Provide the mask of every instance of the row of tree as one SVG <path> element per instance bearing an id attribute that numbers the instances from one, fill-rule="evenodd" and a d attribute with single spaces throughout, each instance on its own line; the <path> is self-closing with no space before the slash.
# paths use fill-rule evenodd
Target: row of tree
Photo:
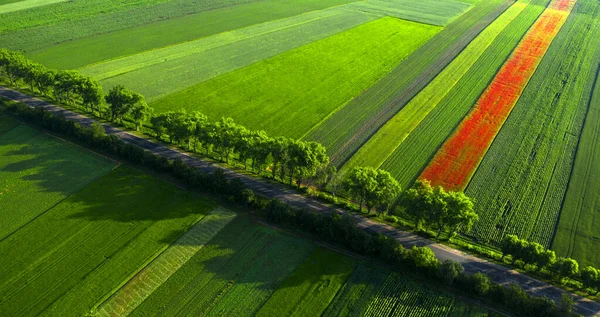
<path id="1" fill-rule="evenodd" d="M 180 160 L 172 160 L 156 155 L 137 146 L 124 142 L 115 135 L 106 135 L 101 124 L 94 124 L 89 128 L 84 127 L 61 116 L 47 112 L 40 108 L 35 109 L 19 104 L 6 103 L 0 100 L 0 104 L 5 104 L 10 111 L 24 120 L 41 125 L 64 136 L 78 140 L 82 143 L 96 148 L 134 164 L 143 166 L 161 173 L 170 173 L 191 188 L 209 192 L 231 201 L 243 204 L 253 209 L 273 223 L 289 226 L 308 232 L 325 240 L 345 246 L 360 254 L 377 258 L 402 270 L 423 275 L 434 283 L 452 285 L 467 294 L 487 301 L 519 316 L 568 316 L 573 304 L 572 301 L 566 300 L 557 305 L 549 299 L 528 296 L 517 284 L 507 287 L 491 282 L 486 274 L 465 274 L 464 269 L 460 263 L 449 261 L 440 263 L 431 249 L 424 247 L 417 247 L 407 250 L 394 238 L 366 231 L 357 227 L 354 218 L 336 213 L 316 213 L 309 210 L 296 209 L 276 199 L 270 200 L 258 196 L 238 178 L 228 179 L 222 170 L 217 170 L 213 173 L 206 173 L 197 168 L 188 166 Z"/>
<path id="2" fill-rule="evenodd" d="M 557 257 L 554 251 L 545 248 L 540 244 L 536 242 L 530 242 L 524 239 L 520 239 L 518 236 L 509 234 L 505 236 L 501 243 L 502 259 L 509 254 L 512 258 L 513 265 L 518 259 L 526 264 L 536 265 L 538 272 L 544 269 L 548 269 L 553 273 L 557 279 L 562 280 L 566 278 L 580 278 L 584 288 L 592 290 L 596 295 L 600 290 L 600 270 L 592 266 L 588 266 L 580 271 L 578 262 L 572 258 Z"/>

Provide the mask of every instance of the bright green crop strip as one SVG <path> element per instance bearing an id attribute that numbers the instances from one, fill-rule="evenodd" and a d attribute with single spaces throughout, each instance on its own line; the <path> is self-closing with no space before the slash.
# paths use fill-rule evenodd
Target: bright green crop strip
<path id="1" fill-rule="evenodd" d="M 422 0 L 418 1 L 410 0 L 397 0 L 393 1 L 385 0 L 367 0 L 354 3 L 352 7 L 363 11 L 392 16 L 407 20 L 441 26 L 443 26 L 462 14 L 472 6 L 463 2 L 451 0 Z"/>
<path id="2" fill-rule="evenodd" d="M 27 0 L 23 1 L 15 2 L 8 4 L 1 5 L 3 3 L 0 3 L 0 10 L 0 14 L 5 14 L 11 12 L 29 9 L 56 3 L 68 1 L 69 0 Z"/>
<path id="3" fill-rule="evenodd" d="M 14 122 L 8 124 L 14 128 L 0 134 L 0 207 L 0 218 L 2 222 L 0 229 L 0 241 L 4 238 L 65 198 L 111 170 L 115 164 L 101 156 L 84 150 L 76 146 L 51 136 L 46 135 L 24 124 L 14 127 Z"/>
<path id="4" fill-rule="evenodd" d="M 130 316 L 177 315 L 210 315 L 229 316 L 252 315 L 282 282 L 305 258 L 313 247 L 310 243 L 252 223 L 249 217 L 240 215 L 216 235 L 211 241 L 139 306 Z"/>
<path id="5" fill-rule="evenodd" d="M 100 81 L 106 89 L 122 84 L 143 94 L 149 102 L 208 80 L 307 44 L 347 30 L 377 18 L 374 16 L 340 7 L 331 9 L 313 12 L 285 19 L 253 26 L 189 42 L 86 67 L 81 70 L 86 75 L 93 76 Z"/>
<path id="6" fill-rule="evenodd" d="M 536 241 L 549 248 L 559 219 L 560 209 L 566 192 L 575 159 L 577 146 L 588 109 L 600 58 L 600 2 L 589 0 L 581 0 L 557 36 L 500 132 L 496 138 L 467 188 L 466 193 L 477 201 L 476 208 L 480 218 L 471 233 L 481 241 L 497 243 L 507 234 L 514 234 L 531 241 Z M 591 247 L 582 241 L 582 250 Z M 578 192 L 576 197 L 583 197 L 584 192 Z M 585 199 L 595 199 L 596 194 Z M 569 239 L 563 236 L 558 239 Z"/>
<path id="7" fill-rule="evenodd" d="M 591 265 L 596 266 L 600 265 L 600 258 L 598 238 L 598 230 L 600 223 L 597 213 L 600 208 L 600 165 L 598 161 L 600 154 L 600 81 L 596 76 L 596 85 L 579 142 L 574 165 L 560 215 L 557 231 L 551 247 L 560 255 L 576 258 L 582 266 Z"/>
<path id="8" fill-rule="evenodd" d="M 387 17 L 357 27 L 350 30 L 310 44 L 227 74 L 156 101 L 151 104 L 158 112 L 181 108 L 189 110 L 200 110 L 212 118 L 231 117 L 241 124 L 254 129 L 264 129 L 272 135 L 284 135 L 297 138 L 362 91 L 378 80 L 394 66 L 439 31 L 438 27 L 414 23 Z"/>
<path id="9" fill-rule="evenodd" d="M 269 21 L 286 18 L 309 11 L 323 9 L 345 3 L 350 0 L 328 0 L 324 1 L 304 0 L 296 0 L 293 5 L 289 5 L 289 0 L 267 0 L 269 1 L 252 2 L 184 16 L 141 26 L 83 38 L 47 47 L 27 54 L 28 57 L 52 68 L 67 69 L 77 68 L 122 56 L 132 55 L 149 50 L 176 44 Z M 76 57 L 71 53 L 77 51 Z"/>
<path id="10" fill-rule="evenodd" d="M 351 101 L 344 107 L 326 119 L 306 134 L 305 139 L 319 141 L 327 148 L 334 164 L 340 167 L 348 159 L 382 126 L 444 69 L 473 39 L 507 9 L 513 1 L 499 0 L 490 0 L 481 2 L 446 27 L 402 62 L 397 65 L 393 70 Z"/>
<path id="11" fill-rule="evenodd" d="M 347 169 L 357 166 L 366 166 L 379 167 L 417 126 L 438 104 L 450 91 L 476 62 L 497 37 L 525 8 L 527 4 L 517 2 L 487 28 L 423 90 L 414 98 L 397 114 L 389 121 L 342 167 Z"/>
<path id="12" fill-rule="evenodd" d="M 109 7 L 105 5 L 119 0 L 106 0 L 100 1 L 88 0 L 86 1 L 73 1 L 41 7 L 35 10 L 27 10 L 12 13 L 5 15 L 13 19 L 0 20 L 0 36 L 0 43 L 10 49 L 29 52 L 46 48 L 56 44 L 106 33 L 137 27 L 170 19 L 250 2 L 253 0 L 208 0 L 204 1 L 190 0 L 174 0 L 165 2 L 165 0 L 139 1 L 126 1 L 124 6 Z M 44 10 L 38 16 L 30 17 L 12 16 L 38 10 Z M 45 19 L 53 23 L 33 27 L 27 24 L 29 20 L 38 22 Z M 53 7 L 60 5 L 68 6 L 64 12 Z M 335 3 L 353 0 L 327 0 Z M 74 13 L 78 10 L 75 9 L 82 5 L 81 14 Z M 128 46 L 129 42 L 123 42 L 123 46 Z M 21 21 L 27 22 L 24 26 Z M 10 27 L 10 32 L 5 29 Z M 78 16 L 72 17 L 73 13 Z M 59 19 L 54 15 L 59 15 Z"/>
<path id="13" fill-rule="evenodd" d="M 0 303 L 0 316 L 31 316 L 41 314 L 56 316 L 84 316 L 98 301 L 111 292 L 172 241 L 214 207 L 213 203 L 197 195 L 180 190 L 175 186 L 125 167 L 120 167 L 68 198 L 28 224 L 0 243 L 0 251 L 4 255 L 0 259 L 0 296 L 5 300 Z"/>
<path id="14" fill-rule="evenodd" d="M 351 258 L 319 247 L 288 277 L 262 307 L 256 316 L 318 316 L 322 314 L 351 274 L 356 264 Z"/>
<path id="15" fill-rule="evenodd" d="M 529 4 L 500 34 L 477 61 L 442 100 L 408 136 L 404 141 L 380 167 L 393 174 L 405 188 L 410 186 L 439 148 L 472 107 L 486 88 L 504 62 L 510 55 L 523 36 L 538 17 L 544 9 L 544 7 Z"/>

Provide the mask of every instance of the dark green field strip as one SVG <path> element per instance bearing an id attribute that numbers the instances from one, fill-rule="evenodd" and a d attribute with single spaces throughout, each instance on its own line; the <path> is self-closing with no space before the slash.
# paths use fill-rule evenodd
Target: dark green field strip
<path id="1" fill-rule="evenodd" d="M 600 164 L 598 160 L 600 156 L 600 81 L 597 73 L 596 84 L 577 149 L 575 161 L 566 194 L 561 211 L 557 231 L 551 247 L 560 255 L 576 258 L 582 267 L 587 265 L 600 266 L 600 235 L 598 229 L 600 225 L 600 219 L 598 211 L 600 211 Z"/>
<path id="2" fill-rule="evenodd" d="M 14 119 L 7 115 L 0 112 L 0 134 L 4 133 L 16 127 L 19 123 L 18 121 Z"/>
<path id="3" fill-rule="evenodd" d="M 521 39 L 545 8 L 541 6 L 530 5 L 502 31 L 484 53 L 439 104 L 425 118 L 406 139 L 380 167 L 387 170 L 395 176 L 403 187 L 408 187 L 418 176 L 439 148 L 476 102 Z"/>
<path id="4" fill-rule="evenodd" d="M 324 312 L 356 267 L 356 262 L 349 257 L 323 248 L 318 248 L 296 269 L 274 293 L 259 311 L 257 316 L 319 316 Z"/>
<path id="5" fill-rule="evenodd" d="M 304 139 L 320 141 L 327 149 L 329 154 L 336 165 L 341 166 L 348 159 L 384 124 L 394 115 L 415 95 L 423 88 L 469 44 L 479 33 L 491 23 L 511 5 L 514 1 L 496 0 L 481 2 L 445 28 L 412 54 L 378 82 L 363 92 L 344 107 L 328 118 L 306 135 Z"/>
<path id="6" fill-rule="evenodd" d="M 322 316 L 362 316 L 369 303 L 383 285 L 391 271 L 379 267 L 366 264 L 359 264 L 343 287 L 336 295 L 336 296 Z"/>
<path id="7" fill-rule="evenodd" d="M 224 228 L 199 252 L 164 283 L 133 312 L 130 316 L 183 315 L 228 315 L 233 316 L 250 315 L 259 308 L 282 282 L 303 260 L 309 254 L 313 247 L 310 243 L 252 223 L 248 217 L 240 216 Z"/>
<path id="8" fill-rule="evenodd" d="M 0 260 L 0 316 L 32 316 L 40 314 L 59 316 L 84 315 L 100 300 L 111 292 L 185 230 L 200 219 L 214 204 L 194 194 L 180 190 L 172 185 L 125 167 L 119 168 L 71 196 L 0 243 L 0 252 L 4 255 Z"/>
<path id="9" fill-rule="evenodd" d="M 0 5 L 2 5 L 18 2 L 24 1 L 22 0 L 0 0 Z"/>
<path id="10" fill-rule="evenodd" d="M 295 0 L 294 5 L 290 5 L 288 0 L 270 0 L 266 1 L 253 2 L 184 16 L 141 26 L 83 38 L 47 47 L 27 54 L 28 57 L 49 67 L 64 69 L 72 69 L 122 56 L 130 55 L 157 48 L 184 42 L 277 19 L 281 19 L 314 10 L 318 10 L 352 1 L 353 0 L 328 0 L 324 1 L 304 0 Z M 74 51 L 78 52 L 76 56 L 70 53 Z"/>
<path id="11" fill-rule="evenodd" d="M 443 26 L 447 24 L 471 8 L 471 5 L 460 1 L 450 0 L 421 0 L 417 1 L 411 0 L 397 0 L 393 1 L 385 0 L 368 0 L 364 1 L 358 1 L 351 6 L 361 11 L 391 16 L 407 20 L 434 25 Z"/>
<path id="12" fill-rule="evenodd" d="M 483 241 L 499 242 L 505 234 L 514 234 L 531 241 L 535 241 L 549 247 L 555 232 L 561 207 L 568 184 L 575 157 L 576 148 L 588 109 L 600 58 L 600 2 L 593 0 L 580 0 L 543 59 L 540 65 L 489 150 L 465 192 L 477 201 L 476 208 L 480 218 L 471 234 Z"/>
<path id="13" fill-rule="evenodd" d="M 74 145 L 54 137 L 47 135 L 24 124 L 20 125 L 0 134 L 0 207 L 0 218 L 2 222 L 0 229 L 0 241 L 13 232 L 70 195 L 107 173 L 114 167 L 115 163 L 99 155 L 82 149 Z"/>

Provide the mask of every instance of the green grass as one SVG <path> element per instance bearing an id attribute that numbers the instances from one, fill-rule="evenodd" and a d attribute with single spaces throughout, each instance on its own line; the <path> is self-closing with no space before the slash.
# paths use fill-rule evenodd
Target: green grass
<path id="1" fill-rule="evenodd" d="M 52 4 L 60 2 L 64 2 L 69 0 L 26 0 L 24 1 L 19 1 L 17 2 L 13 1 L 9 1 L 6 3 L 0 1 L 0 14 L 4 14 L 16 11 L 24 10 Z"/>
<path id="2" fill-rule="evenodd" d="M 5 114 L 1 112 L 0 113 L 0 135 L 3 133 L 8 131 L 19 125 L 18 121 Z"/>
<path id="3" fill-rule="evenodd" d="M 231 316 L 252 315 L 269 297 L 282 282 L 303 260 L 310 252 L 313 246 L 305 241 L 282 234 L 272 229 L 255 224 L 246 216 L 240 216 L 217 234 L 213 239 L 135 310 L 130 316 L 179 315 L 227 315 Z"/>
<path id="4" fill-rule="evenodd" d="M 152 101 L 216 77 L 272 57 L 285 52 L 355 27 L 369 21 L 376 20 L 375 16 L 342 7 L 312 12 L 289 18 L 261 24 L 205 38 L 94 65 L 82 69 L 82 73 L 97 78 L 107 90 L 116 85 L 122 84 L 143 94 L 148 101 Z"/>
<path id="5" fill-rule="evenodd" d="M 476 102 L 520 40 L 544 9 L 542 6 L 530 5 L 502 31 L 484 53 L 452 89 L 406 138 L 380 167 L 388 171 L 401 183 L 404 188 L 409 187 L 429 162 L 439 148 Z"/>
<path id="6" fill-rule="evenodd" d="M 574 162 L 579 138 L 589 106 L 600 57 L 600 2 L 584 0 L 580 2 L 555 39 L 509 117 L 496 138 L 467 188 L 466 193 L 477 201 L 476 209 L 481 218 L 470 233 L 482 241 L 498 242 L 507 234 L 514 234 L 531 241 L 536 241 L 550 248 Z M 586 243 L 582 242 L 582 248 L 587 248 Z M 595 16 L 589 16 L 587 12 L 593 12 Z"/>
<path id="7" fill-rule="evenodd" d="M 0 217 L 2 221 L 0 228 L 0 241 L 7 236 L 67 197 L 111 170 L 115 164 L 102 156 L 92 153 L 52 136 L 47 135 L 35 129 L 24 124 L 15 127 L 16 123 L 11 119 L 0 119 L 1 126 L 0 131 L 5 130 L 0 136 L 0 207 Z"/>
<path id="8" fill-rule="evenodd" d="M 3 15 L 0 21 L 0 43 L 10 49 L 28 52 L 45 48 L 55 44 L 125 29 L 137 27 L 152 23 L 243 3 L 251 2 L 253 0 L 208 0 L 199 2 L 195 0 L 147 0 L 124 1 L 120 0 L 103 0 L 99 1 L 87 0 L 85 1 L 71 1 L 49 5 L 30 10 L 18 11 Z"/>
<path id="9" fill-rule="evenodd" d="M 599 240 L 598 229 L 600 225 L 597 213 L 600 208 L 600 177 L 600 164 L 597 163 L 600 156 L 600 82 L 596 76 L 596 83 L 593 96 L 591 100 L 577 149 L 574 165 L 561 211 L 557 229 L 551 248 L 561 255 L 576 258 L 582 267 L 587 265 L 600 266 Z"/>
<path id="10" fill-rule="evenodd" d="M 471 5 L 464 2 L 451 0 L 423 0 L 419 1 L 409 0 L 367 0 L 352 4 L 352 7 L 364 11 L 392 16 L 407 20 L 441 26 L 444 26 L 469 9 Z"/>
<path id="11" fill-rule="evenodd" d="M 350 102 L 344 107 L 318 125 L 306 135 L 305 139 L 318 141 L 326 147 L 333 162 L 339 167 L 357 151 L 362 144 L 401 109 L 410 99 L 426 86 L 440 72 L 489 24 L 493 22 L 513 2 L 502 0 L 481 1 L 481 2 L 446 27 L 417 50 L 385 76 Z"/>
<path id="12" fill-rule="evenodd" d="M 256 316 L 317 316 L 322 314 L 351 274 L 356 264 L 351 258 L 319 247 L 292 273 L 262 307 Z"/>
<path id="13" fill-rule="evenodd" d="M 204 37 L 279 19 L 283 19 L 306 12 L 314 10 L 319 10 L 349 2 L 349 0 L 329 0 L 325 1 L 305 0 L 294 1 L 294 5 L 289 5 L 289 0 L 269 0 L 264 1 L 245 3 L 200 13 L 192 14 L 140 26 L 79 39 L 45 47 L 27 54 L 28 57 L 52 68 L 67 69 L 77 68 L 122 56 L 131 55 L 158 48 L 198 39 Z M 70 53 L 77 50 L 76 56 Z"/>
<path id="14" fill-rule="evenodd" d="M 156 101 L 150 104 L 159 112 L 174 109 L 201 110 L 214 120 L 223 116 L 232 117 L 239 123 L 253 129 L 263 129 L 273 135 L 285 135 L 289 137 L 299 137 L 359 93 L 374 83 L 399 62 L 439 31 L 439 28 L 387 17 L 377 20 L 333 36 L 301 47 L 242 69 L 227 74 Z"/>
<path id="15" fill-rule="evenodd" d="M 0 261 L 0 316 L 32 316 L 40 314 L 58 316 L 83 316 L 101 299 L 112 292 L 127 279 L 214 207 L 214 203 L 194 194 L 181 190 L 175 186 L 125 167 L 120 167 L 73 195 L 31 222 L 0 243 L 0 251 L 3 255 Z"/>
<path id="16" fill-rule="evenodd" d="M 480 34 L 468 47 L 426 87 L 399 112 L 391 119 L 364 145 L 352 157 L 344 166 L 343 169 L 349 169 L 355 166 L 366 166 L 379 167 L 394 151 L 416 127 L 438 104 L 451 90 L 475 63 L 503 30 L 523 11 L 528 4 L 517 2 Z"/>
<path id="17" fill-rule="evenodd" d="M 25 0 L 0 0 L 0 5 L 4 5 L 13 3 L 23 1 Z"/>

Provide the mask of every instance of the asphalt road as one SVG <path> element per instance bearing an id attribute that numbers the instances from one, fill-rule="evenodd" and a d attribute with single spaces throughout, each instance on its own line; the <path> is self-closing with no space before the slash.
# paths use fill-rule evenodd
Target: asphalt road
<path id="1" fill-rule="evenodd" d="M 409 232 L 402 231 L 385 224 L 374 221 L 355 214 L 351 214 L 356 220 L 358 226 L 367 230 L 381 233 L 395 238 L 407 248 L 414 246 L 427 246 L 432 249 L 440 261 L 450 259 L 460 262 L 468 273 L 482 272 L 487 274 L 493 282 L 505 285 L 518 284 L 528 293 L 535 296 L 545 296 L 558 302 L 565 291 L 561 289 L 510 269 L 469 255 L 462 252 L 426 239 Z M 344 210 L 325 205 L 317 201 L 298 194 L 282 185 L 274 184 L 238 173 L 228 169 L 224 170 L 228 178 L 240 178 L 246 185 L 257 193 L 269 198 L 277 198 L 294 206 L 311 209 L 318 212 L 338 212 L 345 213 Z M 103 124 L 107 134 L 115 134 L 125 141 L 142 147 L 156 154 L 173 159 L 179 158 L 188 165 L 197 167 L 207 172 L 211 172 L 218 168 L 223 168 L 212 163 L 199 159 L 157 143 L 133 135 L 112 126 Z M 0 86 L 0 96 L 16 101 L 24 103 L 32 107 L 39 107 L 51 112 L 61 114 L 66 118 L 77 122 L 85 126 L 90 126 L 95 120 L 64 109 L 60 107 L 11 89 Z M 576 312 L 585 316 L 600 316 L 600 303 L 592 301 L 576 295 L 571 294 L 576 302 Z"/>

